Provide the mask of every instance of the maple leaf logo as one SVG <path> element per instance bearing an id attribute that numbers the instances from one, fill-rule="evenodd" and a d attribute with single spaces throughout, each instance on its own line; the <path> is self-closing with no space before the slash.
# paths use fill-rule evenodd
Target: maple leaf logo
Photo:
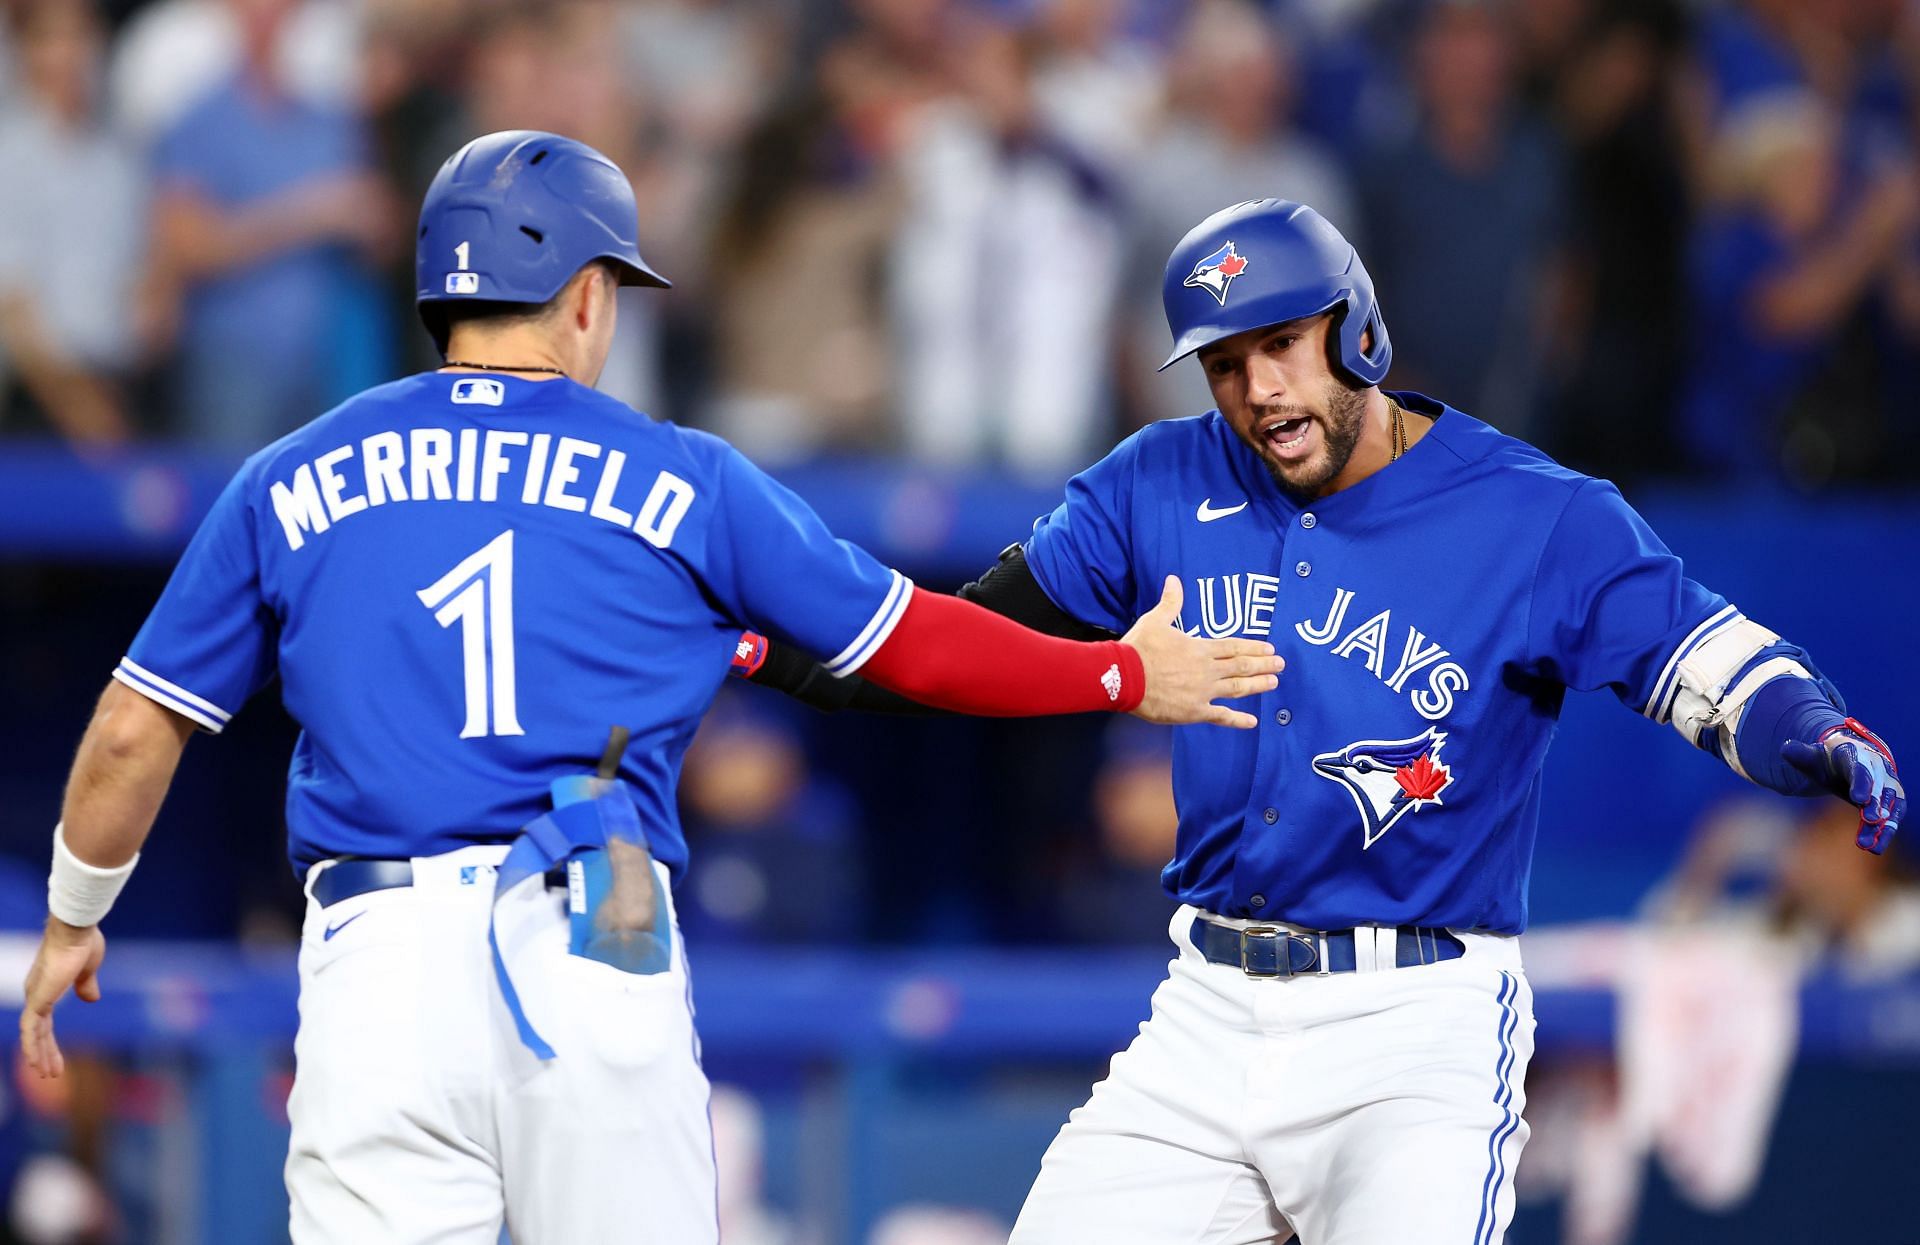
<path id="1" fill-rule="evenodd" d="M 1236 277 L 1245 269 L 1247 262 L 1246 258 L 1235 255 L 1230 255 L 1219 263 L 1219 270 L 1222 275 L 1229 278 Z"/>
<path id="2" fill-rule="evenodd" d="M 1395 771 L 1395 778 L 1408 800 L 1426 801 L 1435 799 L 1440 791 L 1449 783 L 1451 776 L 1447 767 L 1436 763 L 1430 755 L 1423 754 L 1410 765 L 1402 766 Z"/>

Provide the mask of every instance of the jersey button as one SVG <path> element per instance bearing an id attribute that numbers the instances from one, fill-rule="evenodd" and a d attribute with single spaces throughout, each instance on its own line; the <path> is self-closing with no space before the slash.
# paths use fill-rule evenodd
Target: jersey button
<path id="1" fill-rule="evenodd" d="M 1294 569 L 1297 576 L 1304 578 L 1309 576 L 1312 568 L 1308 561 L 1302 560 L 1296 564 Z"/>
<path id="2" fill-rule="evenodd" d="M 1275 716 L 1275 722 L 1283 727 L 1291 723 L 1292 715 L 1290 709 L 1283 708 L 1278 710 Z"/>
<path id="3" fill-rule="evenodd" d="M 1308 529 L 1313 529 L 1317 524 L 1317 517 L 1311 512 L 1301 514 L 1300 523 L 1303 528 Z"/>
<path id="4" fill-rule="evenodd" d="M 1270 825 L 1276 823 L 1278 818 L 1277 810 L 1270 807 L 1265 809 L 1262 815 L 1265 822 Z"/>
<path id="5" fill-rule="evenodd" d="M 1263 894 L 1256 893 L 1250 897 L 1250 906 L 1257 908 L 1262 908 L 1266 906 L 1267 900 Z"/>

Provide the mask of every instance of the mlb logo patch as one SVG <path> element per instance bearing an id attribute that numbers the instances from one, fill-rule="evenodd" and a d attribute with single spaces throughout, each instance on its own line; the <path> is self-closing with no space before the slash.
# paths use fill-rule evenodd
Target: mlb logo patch
<path id="1" fill-rule="evenodd" d="M 1232 283 L 1248 266 L 1248 259 L 1238 255 L 1233 242 L 1228 240 L 1222 247 L 1198 262 L 1183 283 L 1185 287 L 1202 288 L 1213 296 L 1224 307 Z"/>
<path id="2" fill-rule="evenodd" d="M 467 295 L 479 293 L 479 273 L 462 271 L 447 274 L 445 280 L 445 292 L 454 295 Z"/>
<path id="3" fill-rule="evenodd" d="M 451 393 L 451 401 L 456 404 L 474 404 L 494 406 L 502 406 L 506 390 L 502 382 L 487 378 L 466 377 L 455 381 Z"/>

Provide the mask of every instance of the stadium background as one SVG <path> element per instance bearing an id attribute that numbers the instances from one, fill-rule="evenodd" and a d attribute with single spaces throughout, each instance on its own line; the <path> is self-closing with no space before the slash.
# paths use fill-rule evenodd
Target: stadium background
<path id="1" fill-rule="evenodd" d="M 963 583 L 1054 502 L 1062 479 L 1140 421 L 1205 409 L 1197 368 L 1159 376 L 1158 266 L 1178 234 L 1217 206 L 1268 194 L 1312 201 L 1357 240 L 1378 282 L 1397 351 L 1391 386 L 1426 389 L 1621 485 L 1702 579 L 1811 650 L 1897 750 L 1920 748 L 1920 663 L 1907 621 L 1920 594 L 1920 422 L 1907 395 L 1920 357 L 1920 10 L 1901 0 L 1513 0 L 1509 3 L 1283 0 L 0 0 L 0 874 L 0 926 L 34 929 L 61 777 L 90 705 L 200 513 L 242 456 L 355 389 L 434 362 L 410 310 L 410 211 L 440 157 L 476 132 L 527 125 L 580 136 L 621 161 L 642 201 L 642 250 L 677 288 L 630 296 L 608 387 L 647 411 L 721 431 L 798 487 L 837 528 L 932 587 Z M 1048 1137 L 1145 1013 L 1171 911 L 1154 877 L 1171 835 L 1164 735 L 1131 722 L 828 719 L 737 688 L 708 722 L 682 792 L 697 866 L 681 897 L 717 1102 L 729 1245 L 939 1245 L 1001 1240 Z M 1571 701 L 1549 767 L 1529 948 L 1542 1022 L 1516 1243 L 1915 1241 L 1920 1187 L 1904 1176 L 1920 1085 L 1920 894 L 1898 853 L 1876 869 L 1816 805 L 1753 800 L 1723 769 L 1600 697 Z M 0 1090 L 0 1234 L 34 1242 L 278 1241 L 298 893 L 284 863 L 279 805 L 291 724 L 267 702 L 189 753 L 144 864 L 113 917 L 104 1003 L 60 1022 L 92 1055 L 57 1094 L 12 1078 Z M 31 937 L 0 940 L 1 999 L 16 999 Z"/>

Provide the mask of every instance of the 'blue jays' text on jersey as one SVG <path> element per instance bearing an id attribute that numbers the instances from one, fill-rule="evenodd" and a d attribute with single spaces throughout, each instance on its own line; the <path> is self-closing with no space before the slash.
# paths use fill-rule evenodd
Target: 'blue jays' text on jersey
<path id="1" fill-rule="evenodd" d="M 643 418 L 617 401 L 563 379 L 535 382 L 500 376 L 423 374 L 364 393 L 249 459 L 213 508 L 114 677 L 213 732 L 277 672 L 285 706 L 303 729 L 289 772 L 290 854 L 297 868 L 329 856 L 409 857 L 508 839 L 546 808 L 549 782 L 592 767 L 615 723 L 634 731 L 620 774 L 633 785 L 654 854 L 677 872 L 686 860 L 674 795 L 681 755 L 725 676 L 742 627 L 766 631 L 851 673 L 881 645 L 905 609 L 912 585 L 859 549 L 835 539 L 806 505 L 717 438 Z"/>
<path id="2" fill-rule="evenodd" d="M 1069 484 L 1065 503 L 1038 524 L 1025 553 L 1052 601 L 1081 620 L 1121 632 L 1156 602 L 1165 575 L 1181 576 L 1186 602 L 1181 625 L 1197 635 L 1268 638 L 1287 662 L 1278 688 L 1246 704 L 1261 726 L 1245 732 L 1196 725 L 1176 732 L 1173 781 L 1181 820 L 1175 857 L 1163 877 L 1174 897 L 1222 915 L 1291 922 L 1315 928 L 1410 924 L 1518 933 L 1526 924 L 1526 891 L 1540 802 L 1540 770 L 1565 690 L 1606 688 L 1659 722 L 1670 716 L 1679 657 L 1740 617 L 1725 601 L 1685 577 L 1682 566 L 1610 485 L 1564 469 L 1533 448 L 1421 395 L 1395 394 L 1405 408 L 1438 417 L 1431 430 L 1400 459 L 1354 486 L 1302 506 L 1288 498 L 1218 413 L 1150 425 Z"/>

